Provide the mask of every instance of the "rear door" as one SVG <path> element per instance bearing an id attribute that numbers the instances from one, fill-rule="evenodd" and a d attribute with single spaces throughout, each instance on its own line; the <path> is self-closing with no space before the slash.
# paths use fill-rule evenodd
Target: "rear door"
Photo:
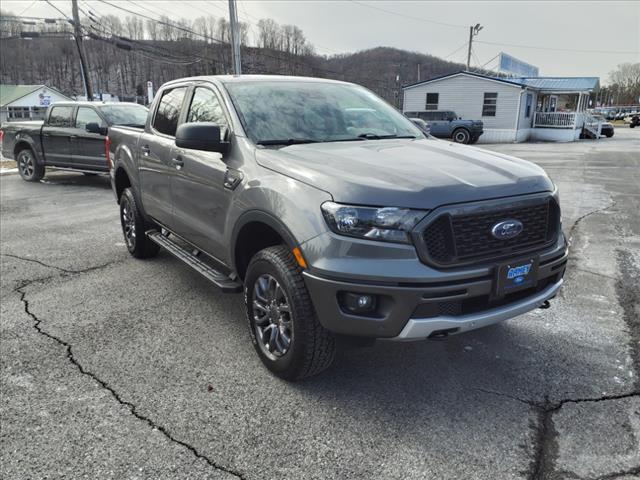
<path id="1" fill-rule="evenodd" d="M 139 176 L 140 180 L 142 201 L 145 211 L 156 220 L 165 226 L 173 230 L 171 177 L 176 174 L 176 170 L 171 160 L 175 146 L 175 132 L 180 121 L 188 85 L 181 85 L 163 90 L 159 101 L 155 109 L 151 124 L 141 136 L 138 142 Z"/>
<path id="2" fill-rule="evenodd" d="M 224 260 L 225 251 L 223 239 L 224 235 L 225 216 L 232 198 L 232 190 L 225 188 L 225 178 L 228 168 L 221 153 L 177 148 L 174 153 L 176 159 L 181 160 L 180 169 L 175 168 L 173 178 L 173 207 L 175 232 L 211 255 Z M 214 87 L 201 85 L 193 89 L 190 100 L 185 122 L 213 122 L 220 127 L 222 140 L 227 137 L 229 128 L 228 115 Z"/>
<path id="3" fill-rule="evenodd" d="M 53 106 L 45 123 L 42 129 L 42 143 L 46 164 L 68 167 L 72 167 L 70 136 L 72 127 L 72 115 L 74 110 L 74 106 Z"/>
<path id="4" fill-rule="evenodd" d="M 105 150 L 105 136 L 97 133 L 91 133 L 86 130 L 86 126 L 90 123 L 96 123 L 102 127 L 106 127 L 106 122 L 101 116 L 93 107 L 85 106 L 79 106 L 76 111 L 74 128 L 71 135 L 71 147 L 72 161 L 77 168 L 84 168 L 92 170 L 107 170 Z"/>
<path id="5" fill-rule="evenodd" d="M 429 121 L 431 128 L 431 134 L 435 136 L 445 138 L 450 136 L 450 127 L 449 123 L 446 119 L 447 113 L 445 112 L 429 112 L 433 119 Z"/>

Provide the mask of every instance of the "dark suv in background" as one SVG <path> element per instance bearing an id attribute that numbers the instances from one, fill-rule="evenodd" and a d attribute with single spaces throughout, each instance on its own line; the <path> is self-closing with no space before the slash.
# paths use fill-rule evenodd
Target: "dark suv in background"
<path id="1" fill-rule="evenodd" d="M 429 124 L 430 128 L 430 134 L 439 138 L 449 138 L 458 143 L 469 144 L 476 143 L 483 132 L 483 122 L 478 120 L 464 120 L 458 117 L 454 111 L 428 111 L 414 112 L 405 112 L 405 116 L 409 118 L 418 118 L 423 120 Z"/>

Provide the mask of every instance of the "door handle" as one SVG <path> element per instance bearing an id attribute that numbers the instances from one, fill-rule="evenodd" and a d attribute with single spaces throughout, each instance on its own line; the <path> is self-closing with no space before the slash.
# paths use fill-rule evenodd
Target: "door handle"
<path id="1" fill-rule="evenodd" d="M 79 137 L 76 135 L 72 135 L 70 136 L 69 137 L 70 142 L 71 140 L 75 140 Z"/>
<path id="2" fill-rule="evenodd" d="M 148 145 L 144 145 L 141 147 L 141 151 L 144 156 L 147 157 L 150 155 L 150 148 Z"/>
<path id="3" fill-rule="evenodd" d="M 184 165 L 184 162 L 181 156 L 179 155 L 177 156 L 171 160 L 172 164 L 174 165 L 177 170 L 181 170 Z"/>

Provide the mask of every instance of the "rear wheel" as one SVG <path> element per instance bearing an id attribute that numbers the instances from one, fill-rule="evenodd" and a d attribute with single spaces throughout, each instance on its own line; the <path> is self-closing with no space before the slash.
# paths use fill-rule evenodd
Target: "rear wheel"
<path id="1" fill-rule="evenodd" d="M 120 215 L 122 228 L 126 246 L 130 253 L 137 258 L 149 258 L 157 255 L 160 247 L 149 239 L 145 233 L 148 229 L 152 228 L 144 219 L 137 205 L 134 195 L 129 187 L 123 191 L 120 201 Z"/>
<path id="2" fill-rule="evenodd" d="M 250 262 L 245 279 L 245 304 L 250 333 L 255 349 L 264 365 L 274 374 L 286 380 L 299 380 L 320 373 L 331 365 L 335 352 L 335 338 L 318 321 L 299 267 L 290 251 L 284 245 L 265 249 L 257 253 Z"/>
<path id="3" fill-rule="evenodd" d="M 470 134 L 467 130 L 463 128 L 459 128 L 453 132 L 453 136 L 452 137 L 455 143 L 469 144 L 471 138 Z"/>
<path id="4" fill-rule="evenodd" d="M 36 182 L 43 178 L 45 171 L 44 166 L 37 163 L 35 156 L 30 148 L 26 148 L 19 151 L 16 157 L 19 173 L 23 180 L 31 182 Z"/>

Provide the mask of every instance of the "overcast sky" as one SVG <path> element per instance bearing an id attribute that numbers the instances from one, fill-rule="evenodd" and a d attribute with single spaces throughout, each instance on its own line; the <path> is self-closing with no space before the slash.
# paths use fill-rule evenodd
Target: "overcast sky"
<path id="1" fill-rule="evenodd" d="M 272 18 L 282 24 L 288 23 L 299 26 L 321 55 L 349 52 L 380 46 L 390 46 L 434 55 L 454 61 L 465 62 L 468 25 L 479 23 L 485 27 L 476 38 L 472 65 L 479 66 L 488 62 L 488 68 L 496 65 L 492 58 L 502 50 L 540 68 L 540 74 L 548 76 L 599 76 L 605 84 L 609 73 L 619 63 L 640 61 L 640 0 L 618 2 L 609 0 L 589 1 L 496 1 L 492 2 L 336 0 L 317 1 L 313 0 L 262 1 L 238 0 L 239 19 L 255 24 L 259 18 Z M 117 5 L 149 15 L 153 15 L 134 4 L 142 5 L 160 15 L 173 12 L 173 19 L 181 16 L 193 19 L 201 15 L 227 16 L 228 0 L 188 0 L 184 1 L 154 0 L 109 0 Z M 2 9 L 33 16 L 49 16 L 58 14 L 42 0 L 2 0 Z M 95 0 L 80 0 L 80 5 L 88 5 L 97 13 L 127 16 L 126 13 Z M 60 9 L 70 13 L 72 3 L 68 0 L 53 0 Z"/>

